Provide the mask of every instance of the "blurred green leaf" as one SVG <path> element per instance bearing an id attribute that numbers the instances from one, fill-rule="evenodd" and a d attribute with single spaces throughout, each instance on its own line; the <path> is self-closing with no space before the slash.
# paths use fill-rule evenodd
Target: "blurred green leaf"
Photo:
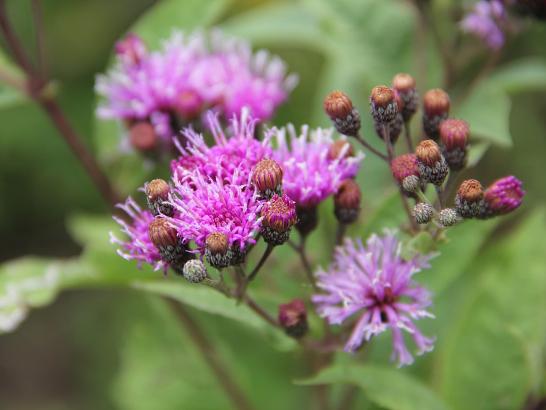
<path id="1" fill-rule="evenodd" d="M 0 109 L 16 106 L 28 100 L 27 96 L 19 89 L 25 85 L 25 77 L 23 73 L 9 58 L 1 48 L 0 50 Z"/>
<path id="2" fill-rule="evenodd" d="M 362 237 L 366 238 L 373 233 L 377 233 L 380 234 L 385 228 L 397 228 L 408 219 L 403 210 L 400 195 L 397 191 L 391 194 L 384 200 L 370 217 L 364 227 Z"/>
<path id="3" fill-rule="evenodd" d="M 509 126 L 510 100 L 503 89 L 494 83 L 491 79 L 487 79 L 478 85 L 460 107 L 455 110 L 455 116 L 463 119 L 469 123 L 472 135 L 496 145 L 507 147 L 512 146 L 512 141 Z"/>
<path id="4" fill-rule="evenodd" d="M 441 370 L 441 387 L 446 399 L 457 409 L 479 408 L 496 410 L 521 408 L 529 392 L 541 382 L 542 349 L 544 345 L 546 332 L 546 277 L 544 273 L 544 256 L 543 243 L 537 239 L 543 234 L 545 212 L 541 210 L 530 216 L 514 235 L 509 236 L 500 243 L 492 245 L 477 260 L 472 270 L 479 277 L 471 287 L 472 291 L 465 307 L 460 310 L 460 315 L 455 321 L 456 325 L 446 339 Z"/>
<path id="5" fill-rule="evenodd" d="M 510 93 L 516 93 L 526 91 L 536 91 L 546 89 L 546 60 L 538 58 L 528 58 L 511 62 L 500 67 L 492 76 L 490 81 Z"/>
<path id="6" fill-rule="evenodd" d="M 416 379 L 398 370 L 373 366 L 358 365 L 340 365 L 327 368 L 314 377 L 298 382 L 303 385 L 311 385 L 345 383 L 353 384 L 363 389 L 364 393 L 368 399 L 383 408 L 393 410 L 441 410 L 449 408 L 433 391 Z"/>
<path id="7" fill-rule="evenodd" d="M 162 301 L 143 298 L 143 307 L 136 311 L 134 318 L 126 332 L 122 346 L 119 371 L 112 387 L 114 398 L 120 409 L 151 409 L 166 410 L 175 408 L 200 410 L 225 409 L 232 408 L 215 378 L 203 360 L 201 354 L 195 347 L 185 329 L 180 326 L 173 314 Z"/>
<path id="8" fill-rule="evenodd" d="M 176 0 L 165 0 L 155 5 L 142 17 L 137 22 L 129 31 L 136 33 L 144 39 L 150 46 L 155 47 L 164 39 L 170 35 L 173 29 L 186 29 L 191 30 L 196 28 L 209 26 L 214 23 L 227 8 L 230 4 L 230 0 L 184 0 L 183 2 Z"/>

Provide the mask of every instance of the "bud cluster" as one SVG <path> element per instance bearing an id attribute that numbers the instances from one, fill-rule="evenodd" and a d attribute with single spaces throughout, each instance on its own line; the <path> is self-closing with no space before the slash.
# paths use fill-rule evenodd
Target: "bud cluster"
<path id="1" fill-rule="evenodd" d="M 341 134 L 351 136 L 357 136 L 361 126 L 360 114 L 356 108 L 354 108 L 351 99 L 344 93 L 340 91 L 333 91 L 324 99 L 323 108 L 332 121 L 337 131 Z"/>

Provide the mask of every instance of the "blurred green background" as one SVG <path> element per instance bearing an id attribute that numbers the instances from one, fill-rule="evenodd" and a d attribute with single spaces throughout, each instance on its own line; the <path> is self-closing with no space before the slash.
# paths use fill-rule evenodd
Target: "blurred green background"
<path id="1" fill-rule="evenodd" d="M 115 124 L 100 124 L 94 119 L 95 95 L 93 89 L 95 74 L 106 71 L 114 42 L 138 21 L 137 30 L 153 45 L 176 25 L 185 29 L 220 23 L 228 32 L 248 36 L 256 44 L 281 55 L 301 80 L 290 101 L 280 111 L 273 123 L 329 125 L 321 112 L 321 99 L 331 88 L 343 88 L 363 108 L 370 88 L 376 83 L 387 83 L 398 70 L 415 73 L 420 64 L 416 44 L 419 21 L 409 3 L 402 0 L 272 1 L 248 0 L 234 1 L 200 0 L 161 1 L 141 0 L 49 0 L 43 3 L 48 70 L 57 82 L 60 101 L 78 131 L 88 138 L 86 142 L 97 152 L 121 191 L 129 195 L 144 181 L 145 173 L 137 168 L 138 158 L 124 159 L 123 165 L 114 164 L 119 138 Z M 53 304 L 33 312 L 15 332 L 0 337 L 0 409 L 38 409 L 181 408 L 187 409 L 230 408 L 206 370 L 201 371 L 195 351 L 185 342 L 161 304 L 135 290 L 106 288 L 99 290 L 73 290 L 62 294 Z M 517 285 L 529 270 L 546 276 L 545 248 L 540 246 L 545 230 L 543 218 L 534 217 L 527 225 L 534 236 L 510 236 L 516 225 L 545 202 L 546 106 L 546 25 L 526 20 L 520 23 L 520 33 L 509 40 L 498 65 L 500 69 L 523 61 L 522 68 L 504 72 L 506 89 L 494 82 L 480 89 L 482 99 L 460 110 L 472 114 L 479 131 L 478 142 L 492 144 L 471 174 L 486 183 L 508 173 L 522 178 L 527 194 L 523 209 L 496 230 L 491 242 L 507 241 L 482 251 L 482 242 L 475 243 L 476 249 L 458 249 L 479 256 L 452 284 L 438 303 L 445 324 L 433 329 L 440 339 L 455 330 L 447 329 L 470 285 L 478 273 L 485 292 L 494 287 L 495 275 L 511 266 L 523 275 L 507 278 Z M 39 108 L 26 99 L 0 97 L 0 233 L 0 262 L 28 255 L 55 257 L 77 256 L 83 248 L 66 225 L 73 214 L 103 215 L 109 212 L 82 169 Z M 276 351 L 242 325 L 204 313 L 195 313 L 215 339 L 226 341 L 219 346 L 228 362 L 237 368 L 242 383 L 258 403 L 269 402 L 257 408 L 302 408 L 308 388 L 292 386 L 291 379 L 309 375 L 295 364 L 300 354 Z M 390 175 L 371 157 L 360 172 L 366 220 L 392 189 L 387 183 Z M 537 357 L 523 373 L 536 372 L 539 386 L 530 379 L 522 387 L 514 364 L 517 391 L 488 406 L 467 408 L 515 408 L 532 391 L 542 391 L 543 364 Z M 29 50 L 35 48 L 30 0 L 7 1 L 15 27 Z M 483 63 L 487 52 L 468 37 L 464 37 L 475 56 L 464 63 L 458 61 L 458 76 L 450 91 L 459 96 Z M 420 89 L 442 86 L 441 64 L 431 36 L 425 37 L 428 74 Z M 445 39 L 456 29 L 449 22 L 451 2 L 442 0 L 431 5 Z M 430 382 L 439 371 L 430 357 L 411 370 Z M 463 400 L 440 380 L 434 388 L 460 408 Z M 530 254 L 506 261 L 502 257 L 520 252 L 523 245 Z M 482 254 L 500 262 L 479 265 Z M 107 229 L 95 233 L 104 236 L 104 248 L 113 253 L 107 242 Z M 245 339 L 245 357 L 241 359 L 240 340 Z M 366 135 L 375 142 L 368 120 Z M 195 378 L 190 386 L 184 382 L 190 375 Z M 492 375 L 509 369 L 489 369 Z M 363 398 L 362 406 L 375 407 Z M 126 265 L 125 276 L 134 267 Z M 492 363 L 507 359 L 492 357 Z M 504 389 L 501 383 L 493 396 Z M 192 372 L 180 373 L 180 366 Z"/>

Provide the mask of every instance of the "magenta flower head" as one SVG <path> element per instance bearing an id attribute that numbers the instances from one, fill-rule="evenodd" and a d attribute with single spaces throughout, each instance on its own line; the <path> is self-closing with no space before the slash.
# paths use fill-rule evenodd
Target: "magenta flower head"
<path id="1" fill-rule="evenodd" d="M 521 204 L 525 193 L 522 188 L 522 182 L 514 176 L 508 176 L 499 179 L 492 183 L 484 192 L 484 210 L 481 215 L 486 217 L 507 214 L 518 208 Z"/>
<path id="2" fill-rule="evenodd" d="M 99 76 L 96 82 L 96 92 L 106 99 L 98 108 L 97 114 L 100 118 L 121 120 L 130 127 L 136 122 L 146 121 L 153 125 L 155 132 L 169 145 L 172 137 L 178 131 L 177 127 L 198 119 L 205 109 L 211 108 L 221 113 L 227 118 L 239 114 L 247 106 L 253 115 L 263 120 L 269 119 L 280 104 L 284 102 L 297 82 L 296 76 L 286 74 L 285 64 L 277 57 L 270 56 L 265 50 L 253 54 L 249 44 L 239 39 L 225 36 L 217 30 L 207 34 L 197 32 L 187 36 L 177 31 L 157 51 L 147 52 L 144 43 L 136 35 L 130 35 L 116 45 L 117 62 L 108 74 Z"/>
<path id="3" fill-rule="evenodd" d="M 360 240 L 356 241 L 346 239 L 344 245 L 337 248 L 334 261 L 328 271 L 319 270 L 317 274 L 318 287 L 326 293 L 314 295 L 312 299 L 316 306 L 318 314 L 326 319 L 331 324 L 341 324 L 356 313 L 361 313 L 344 348 L 348 352 L 355 352 L 365 341 L 369 341 L 372 337 L 390 329 L 393 340 L 393 359 L 401 366 L 413 363 L 413 358 L 405 344 L 402 331 L 408 332 L 416 344 L 419 354 L 432 350 L 434 339 L 425 337 L 414 324 L 414 320 L 426 317 L 435 317 L 425 309 L 431 305 L 429 293 L 412 279 L 413 275 L 429 265 L 430 255 L 420 255 L 406 261 L 400 257 L 401 246 L 393 232 L 386 232 L 383 238 L 373 234 L 364 246 Z"/>
<path id="4" fill-rule="evenodd" d="M 186 172 L 198 169 L 200 173 L 214 179 L 218 177 L 226 181 L 231 181 L 234 174 L 238 175 L 237 185 L 245 184 L 255 165 L 263 159 L 272 155 L 269 136 L 260 141 L 255 138 L 255 126 L 257 121 L 250 116 L 249 110 L 244 108 L 239 117 L 233 116 L 228 130 L 224 131 L 221 125 L 217 114 L 213 112 L 207 113 L 207 125 L 214 139 L 214 145 L 210 147 L 206 144 L 204 136 L 190 128 L 184 129 L 183 134 L 187 142 L 185 148 L 178 140 L 176 143 L 182 155 L 171 163 L 171 170 L 174 175 L 183 176 Z"/>
<path id="5" fill-rule="evenodd" d="M 351 147 L 349 143 L 340 151 L 336 158 L 329 154 L 333 142 L 333 129 L 316 129 L 310 131 L 308 126 L 302 127 L 301 134 L 297 134 L 295 129 L 291 124 L 284 128 L 270 130 L 270 134 L 275 137 L 278 147 L 273 153 L 273 157 L 283 169 L 283 191 L 295 202 L 298 208 L 313 208 L 328 197 L 336 193 L 341 184 L 345 179 L 354 178 L 358 172 L 360 162 L 365 155 L 360 152 L 353 156 L 347 155 Z"/>
<path id="6" fill-rule="evenodd" d="M 464 17 L 460 24 L 463 31 L 474 34 L 485 42 L 489 48 L 496 50 L 500 49 L 504 44 L 505 38 L 502 27 L 506 22 L 506 13 L 504 5 L 501 0 L 479 0 L 474 6 L 473 10 Z"/>
<path id="7" fill-rule="evenodd" d="M 261 223 L 260 212 L 262 204 L 259 200 L 259 194 L 252 188 L 248 180 L 246 184 L 239 184 L 240 178 L 236 169 L 230 179 L 212 178 L 199 172 L 195 170 L 191 173 L 187 173 L 181 178 L 174 177 L 174 188 L 169 201 L 175 209 L 176 215 L 167 219 L 178 231 L 178 235 L 188 240 L 193 240 L 201 254 L 206 254 L 206 248 L 213 244 L 215 254 L 222 253 L 222 266 L 238 263 L 243 258 L 249 246 L 256 242 L 255 237 L 259 230 Z"/>
<path id="8" fill-rule="evenodd" d="M 136 202 L 130 197 L 122 204 L 118 204 L 117 207 L 123 210 L 132 221 L 127 222 L 121 218 L 114 216 L 113 219 L 121 226 L 121 230 L 128 238 L 124 240 L 119 239 L 110 231 L 110 239 L 111 243 L 119 245 L 117 252 L 120 256 L 127 260 L 137 260 L 139 269 L 143 263 L 148 263 L 156 270 L 163 269 L 165 273 L 168 268 L 168 264 L 162 261 L 160 253 L 149 237 L 149 226 L 154 220 L 152 213 L 146 210 L 142 210 Z"/>

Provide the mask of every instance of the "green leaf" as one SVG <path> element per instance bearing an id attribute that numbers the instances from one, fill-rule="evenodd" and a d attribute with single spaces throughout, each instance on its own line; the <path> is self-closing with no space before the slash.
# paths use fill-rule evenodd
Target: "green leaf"
<path id="1" fill-rule="evenodd" d="M 509 126 L 510 100 L 503 89 L 490 80 L 485 80 L 477 87 L 463 104 L 455 110 L 455 116 L 464 119 L 469 123 L 472 135 L 496 145 L 504 147 L 508 147 L 512 145 L 512 141 Z"/>
<path id="2" fill-rule="evenodd" d="M 407 221 L 407 217 L 403 210 L 400 195 L 397 191 L 388 196 L 370 217 L 364 228 L 362 237 L 366 238 L 373 233 L 381 233 L 383 229 L 390 228 L 398 228 L 402 222 Z"/>
<path id="3" fill-rule="evenodd" d="M 539 58 L 528 58 L 511 62 L 500 67 L 492 76 L 490 81 L 503 89 L 509 93 L 515 93 L 527 91 L 537 91 L 546 89 L 546 60 Z"/>
<path id="4" fill-rule="evenodd" d="M 432 390 L 413 377 L 397 370 L 373 366 L 351 365 L 338 365 L 324 370 L 314 377 L 298 382 L 303 385 L 313 385 L 343 383 L 349 383 L 359 386 L 369 400 L 385 409 L 396 410 L 441 410 L 449 408 Z"/>
<path id="5" fill-rule="evenodd" d="M 542 240 L 545 212 L 541 210 L 530 216 L 514 235 L 509 236 L 501 243 L 490 246 L 486 252 L 481 254 L 470 273 L 479 276 L 471 286 L 472 291 L 466 305 L 455 320 L 456 325 L 445 338 L 446 344 L 442 351 L 441 386 L 444 395 L 455 409 L 475 408 L 496 410 L 521 408 L 531 390 L 536 389 L 541 381 L 542 348 L 545 342 L 546 328 L 546 278 L 544 274 L 543 245 Z"/>
<path id="6" fill-rule="evenodd" d="M 5 108 L 9 108 L 20 104 L 28 100 L 27 96 L 20 90 L 25 86 L 25 78 L 24 74 L 9 58 L 0 48 L 0 109 Z"/>
<path id="7" fill-rule="evenodd" d="M 169 36 L 173 29 L 183 29 L 192 30 L 196 28 L 213 24 L 227 8 L 230 2 L 229 0 L 184 0 L 183 2 L 175 0 L 165 0 L 154 6 L 141 18 L 136 23 L 130 30 L 140 36 L 152 47 L 157 46 L 161 41 Z"/>

